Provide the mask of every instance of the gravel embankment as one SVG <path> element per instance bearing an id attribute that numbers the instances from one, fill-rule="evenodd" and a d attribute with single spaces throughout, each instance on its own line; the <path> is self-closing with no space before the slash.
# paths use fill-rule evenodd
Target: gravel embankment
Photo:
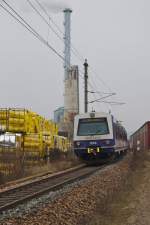
<path id="1" fill-rule="evenodd" d="M 107 204 L 110 203 L 115 193 L 121 190 L 122 187 L 126 181 L 130 171 L 130 166 L 132 159 L 132 155 L 128 154 L 125 158 L 116 164 L 109 165 L 104 169 L 96 173 L 90 177 L 86 179 L 71 185 L 56 193 L 57 194 L 51 193 L 41 199 L 31 206 L 31 202 L 29 207 L 24 205 L 22 208 L 18 208 L 15 213 L 11 214 L 11 218 L 3 220 L 0 224 L 7 225 L 13 225 L 17 224 L 26 225 L 30 225 L 34 224 L 39 225 L 43 224 L 48 225 L 80 225 L 84 224 L 87 225 L 91 219 L 98 206 L 98 210 L 102 212 L 107 208 Z M 23 208 L 27 211 L 25 213 Z"/>
<path id="2" fill-rule="evenodd" d="M 143 152 L 139 152 L 133 162 L 132 166 L 132 170 L 129 178 L 127 184 L 123 190 L 116 195 L 114 200 L 109 206 L 106 211 L 102 214 L 98 211 L 94 215 L 90 225 L 150 225 L 150 152 L 148 151 L 141 151 Z"/>

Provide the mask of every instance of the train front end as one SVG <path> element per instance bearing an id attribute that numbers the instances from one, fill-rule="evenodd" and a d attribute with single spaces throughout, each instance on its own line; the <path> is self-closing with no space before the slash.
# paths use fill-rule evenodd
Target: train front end
<path id="1" fill-rule="evenodd" d="M 75 117 L 74 126 L 74 151 L 77 157 L 78 157 L 83 160 L 88 162 L 93 161 L 97 161 L 101 159 L 107 158 L 112 155 L 113 155 L 114 151 L 115 141 L 113 133 L 113 120 L 112 115 L 111 115 L 107 113 L 99 113 L 91 112 L 93 113 L 89 113 L 78 115 Z"/>

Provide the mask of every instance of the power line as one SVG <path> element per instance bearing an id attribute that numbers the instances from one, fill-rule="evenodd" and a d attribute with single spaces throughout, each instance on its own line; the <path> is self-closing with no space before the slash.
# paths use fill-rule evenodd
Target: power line
<path id="1" fill-rule="evenodd" d="M 0 4 L 1 7 L 8 13 L 18 22 L 32 34 L 50 49 L 60 58 L 64 61 L 64 57 L 46 41 L 31 25 L 25 21 L 25 19 L 19 15 L 19 13 L 14 10 L 12 6 L 11 6 L 4 0 L 2 0 L 9 8 L 17 17 L 15 16 L 7 9 L 2 5 Z M 28 0 L 27 1 L 30 5 L 42 19 L 51 29 L 59 38 L 59 39 L 64 40 L 61 37 L 53 28 L 36 8 L 31 2 L 32 1 Z M 102 98 L 102 93 L 98 92 L 97 93 L 91 92 L 94 96 L 96 100 L 96 98 L 95 94 L 99 94 Z M 58 27 L 48 14 L 47 14 L 53 23 L 54 25 Z M 90 82 L 89 85 L 93 90 L 93 86 Z M 38 4 L 42 7 L 38 0 L 35 0 Z M 102 79 L 101 82 L 106 85 Z M 93 102 L 97 101 L 95 100 L 96 101 L 91 101 Z M 43 10 L 44 12 L 44 7 Z M 59 30 L 61 31 L 60 28 Z M 82 75 L 81 77 L 83 78 Z M 73 54 L 75 54 L 74 52 Z M 46 14 L 46 11 L 45 12 Z"/>
<path id="2" fill-rule="evenodd" d="M 38 14 L 38 16 L 42 17 L 41 18 L 52 31 L 59 39 L 60 40 L 64 43 L 64 40 L 58 33 L 50 24 L 40 12 L 34 5 L 30 0 L 26 0 L 34 11 Z M 57 25 L 48 14 L 44 7 L 42 5 L 38 0 L 35 0 L 36 2 L 42 10 L 47 15 L 49 20 L 54 24 L 57 29 L 58 29 L 58 26 Z M 81 59 L 81 58 L 79 59 L 80 55 L 79 57 L 79 54 L 76 49 L 72 46 L 71 45 L 71 50 L 74 56 L 76 56 L 80 61 Z M 64 35 L 62 31 L 59 28 L 59 32 Z M 68 45 L 69 47 L 69 44 Z"/>
<path id="3" fill-rule="evenodd" d="M 9 14 L 19 23 L 23 26 L 31 33 L 37 38 L 39 37 L 37 36 L 36 35 L 32 30 L 31 30 L 23 23 L 16 17 L 7 9 L 1 4 L 0 5 L 1 9 L 2 8 Z"/>
<path id="4" fill-rule="evenodd" d="M 54 21 L 49 14 L 45 8 L 42 4 L 42 3 L 39 2 L 39 0 L 35 0 L 36 4 L 37 3 L 40 8 L 45 14 L 57 29 L 62 35 L 63 33 L 63 32 L 60 28 Z M 72 53 L 79 59 L 79 61 L 83 63 L 84 58 L 74 46 L 72 44 L 71 49 Z M 30 0 L 27 0 L 30 5 L 38 14 L 45 22 L 48 26 L 50 25 L 47 21 L 39 12 L 31 2 Z M 97 76 L 97 77 L 103 85 L 107 87 L 109 91 L 111 90 L 108 86 L 103 80 L 104 79 L 101 79 L 93 69 L 92 67 L 91 70 L 93 75 L 94 72 Z M 60 39 L 64 42 L 64 41 L 58 33 L 51 27 L 50 27 L 52 30 L 59 38 Z M 97 86 L 95 83 L 94 86 Z M 99 93 L 100 95 L 102 94 L 100 93 Z"/>
<path id="5" fill-rule="evenodd" d="M 41 9 L 45 14 L 51 21 L 53 24 L 57 29 L 60 33 L 64 35 L 64 33 L 60 28 L 54 21 L 45 8 L 42 4 L 42 3 L 39 2 L 39 0 L 35 0 L 35 1 L 39 6 Z M 83 64 L 84 59 L 85 59 L 74 46 L 72 43 L 72 47 L 71 47 L 73 51 L 77 52 L 75 53 L 77 57 L 78 54 L 78 59 L 79 57 Z"/>
<path id="6" fill-rule="evenodd" d="M 55 26 L 59 32 L 63 34 L 63 33 L 59 27 L 54 21 L 51 17 L 47 12 L 45 8 L 46 7 L 42 7 L 44 6 L 37 0 L 35 0 L 35 1 L 46 15 L 51 21 Z"/>
<path id="7" fill-rule="evenodd" d="M 4 0 L 2 0 L 7 6 L 16 16 L 15 16 L 7 9 L 2 5 L 0 4 L 1 7 L 18 22 L 22 25 L 31 33 L 44 44 L 51 50 L 60 58 L 64 61 L 64 57 L 53 47 L 35 30 L 29 23 L 27 23 L 23 17 L 19 15 L 19 14 L 15 9 L 14 11 L 13 7 Z"/>
<path id="8" fill-rule="evenodd" d="M 107 94 L 109 96 L 106 97 L 108 97 L 113 96 L 115 95 L 110 88 L 103 79 L 102 80 L 96 72 L 95 72 L 93 68 L 90 68 L 91 72 L 92 70 L 92 74 L 94 73 L 97 77 L 100 82 L 106 87 L 107 87 L 110 93 L 101 92 L 97 91 L 91 91 L 91 94 L 93 94 L 95 98 L 95 100 L 90 102 L 93 102 L 91 103 L 98 102 L 96 98 L 96 94 L 98 94 L 101 98 L 99 99 L 102 99 L 107 98 L 105 97 L 107 96 L 102 96 Z M 62 30 L 59 27 L 50 16 L 44 6 L 37 0 L 35 0 L 35 1 L 46 15 L 51 21 L 60 33 L 63 34 Z M 77 57 L 83 64 L 84 57 L 80 55 L 80 53 L 75 49 L 73 45 L 72 44 L 71 50 L 74 55 L 77 56 Z M 93 86 L 89 81 L 89 86 L 94 90 Z M 94 86 L 97 86 L 97 82 L 96 84 L 93 80 Z M 79 74 L 82 79 L 84 79 L 84 77 Z M 59 36 L 60 38 L 61 40 L 61 38 L 58 33 L 57 32 L 57 36 Z M 77 54 L 74 54 L 76 53 L 72 50 L 75 50 Z M 28 2 L 31 0 L 27 0 Z M 85 74 L 83 73 L 82 73 L 83 75 Z M 107 102 L 108 104 L 110 103 L 108 102 Z"/>
<path id="9" fill-rule="evenodd" d="M 39 11 L 32 3 L 30 0 L 26 0 L 32 8 L 41 18 L 50 28 L 61 41 L 62 39 L 62 38 L 55 30 L 54 28 L 53 30 L 53 28 L 45 18 Z"/>

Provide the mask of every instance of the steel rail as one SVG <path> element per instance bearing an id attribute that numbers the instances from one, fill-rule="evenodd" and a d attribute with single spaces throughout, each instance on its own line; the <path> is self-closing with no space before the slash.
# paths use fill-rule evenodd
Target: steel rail
<path id="1" fill-rule="evenodd" d="M 52 179 L 65 174 L 66 173 L 68 173 L 82 168 L 85 167 L 85 164 L 80 164 L 80 165 L 70 168 L 57 172 L 53 173 L 51 172 L 47 172 L 35 175 L 25 178 L 20 179 L 15 181 L 9 182 L 8 183 L 8 188 L 7 185 L 3 187 L 3 185 L 2 184 L 2 189 L 0 191 L 0 198 L 1 200 L 1 195 L 4 193 L 9 193 L 12 189 L 13 191 L 18 189 L 19 188 L 27 186 L 29 183 L 30 185 L 35 183 L 39 181 L 43 181 L 47 179 Z M 9 186 L 10 184 L 10 188 Z"/>
<path id="2" fill-rule="evenodd" d="M 56 174 L 47 176 L 43 178 L 38 178 L 40 179 L 36 180 L 23 184 L 19 185 L 18 187 L 10 188 L 9 190 L 3 191 L 0 194 L 0 213 L 9 209 L 11 209 L 30 200 L 38 197 L 49 192 L 58 190 L 62 188 L 68 184 L 72 183 L 75 181 L 80 180 L 87 177 L 98 170 L 104 168 L 106 165 L 94 167 L 88 167 L 84 165 L 77 167 L 60 172 Z"/>

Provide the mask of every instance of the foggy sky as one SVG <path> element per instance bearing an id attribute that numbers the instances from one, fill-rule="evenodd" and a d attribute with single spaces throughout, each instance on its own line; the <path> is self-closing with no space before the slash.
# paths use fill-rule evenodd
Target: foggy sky
<path id="1" fill-rule="evenodd" d="M 52 5 L 55 2 L 61 6 L 65 4 L 70 6 L 73 10 L 72 17 L 72 42 L 83 56 L 88 59 L 90 66 L 96 71 L 97 75 L 92 73 L 89 74 L 90 82 L 96 85 L 95 90 L 99 91 L 108 92 L 108 88 L 99 80 L 102 78 L 110 89 L 118 95 L 109 100 L 125 102 L 125 106 L 111 106 L 112 112 L 118 120 L 121 120 L 129 132 L 133 131 L 145 122 L 150 119 L 150 105 L 149 101 L 150 91 L 150 68 L 149 64 L 150 56 L 150 38 L 149 23 L 150 17 L 149 13 L 150 3 L 148 0 L 107 0 L 103 1 L 97 0 L 92 1 L 82 0 L 55 1 L 49 0 Z M 57 56 L 37 40 L 20 25 L 18 24 L 0 8 L 0 26 L 1 30 L 0 41 L 0 107 L 23 107 L 28 108 L 48 118 L 52 118 L 54 110 L 58 107 L 63 105 L 63 82 L 64 78 L 63 63 Z M 26 1 L 22 0 L 21 6 L 17 0 L 8 0 L 47 40 L 63 55 L 63 44 L 45 25 L 41 20 L 30 8 Z M 58 10 L 56 14 L 56 8 L 53 6 L 51 11 L 49 6 L 49 13 L 63 31 L 63 13 Z M 96 103 L 91 106 L 98 111 L 108 111 L 110 107 L 100 103 Z M 79 64 L 81 70 L 83 70 L 82 63 L 72 55 L 72 64 Z M 81 91 L 83 91 L 83 82 L 81 79 L 80 86 Z M 83 108 L 83 99 L 81 96 L 81 112 Z M 91 94 L 89 100 L 95 99 Z"/>

